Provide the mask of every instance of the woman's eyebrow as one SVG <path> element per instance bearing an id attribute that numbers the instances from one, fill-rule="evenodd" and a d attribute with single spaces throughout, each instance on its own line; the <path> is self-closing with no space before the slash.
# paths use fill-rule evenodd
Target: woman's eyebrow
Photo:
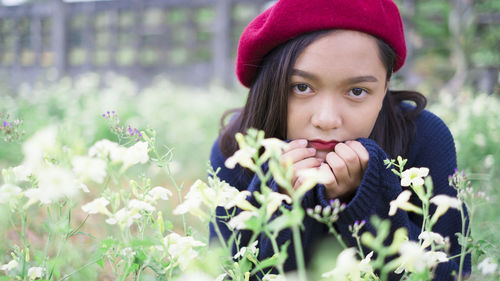
<path id="1" fill-rule="evenodd" d="M 297 69 L 292 69 L 292 74 L 291 72 L 292 77 L 294 75 L 300 76 L 307 79 L 312 80 L 319 80 L 319 79 L 316 75 L 312 74 L 312 73 Z"/>
<path id="2" fill-rule="evenodd" d="M 369 75 L 365 75 L 367 76 L 359 76 L 346 79 L 347 83 L 354 84 L 362 82 L 378 82 L 378 80 L 376 77 Z"/>
<path id="3" fill-rule="evenodd" d="M 346 85 L 347 84 L 354 84 L 364 82 L 378 82 L 378 80 L 375 76 L 369 75 L 365 75 L 363 76 L 358 76 L 349 78 L 345 80 Z M 315 75 L 309 72 L 297 69 L 293 69 L 291 75 L 295 75 L 303 77 L 310 80 L 319 80 L 319 78 Z"/>

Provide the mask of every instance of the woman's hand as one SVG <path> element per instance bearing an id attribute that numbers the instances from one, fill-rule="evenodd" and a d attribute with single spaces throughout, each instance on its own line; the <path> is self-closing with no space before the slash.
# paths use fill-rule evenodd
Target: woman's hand
<path id="1" fill-rule="evenodd" d="M 333 152 L 328 153 L 326 157 L 326 163 L 322 163 L 319 168 L 321 170 L 331 175 L 331 181 L 325 184 L 325 194 L 328 199 L 338 198 L 344 201 L 348 198 L 352 196 L 360 184 L 363 176 L 368 164 L 369 157 L 369 153 L 359 141 L 348 141 L 347 142 L 337 144 Z"/>
<path id="2" fill-rule="evenodd" d="M 323 160 L 315 157 L 316 153 L 316 149 L 312 148 L 307 148 L 308 141 L 304 139 L 298 139 L 290 142 L 287 148 L 283 153 L 281 159 L 282 163 L 286 163 L 288 161 L 292 161 L 292 166 L 294 170 L 294 175 L 292 179 L 292 185 L 294 189 L 297 189 L 300 185 L 302 181 L 297 176 L 297 172 L 303 169 L 315 168 L 319 168 Z"/>

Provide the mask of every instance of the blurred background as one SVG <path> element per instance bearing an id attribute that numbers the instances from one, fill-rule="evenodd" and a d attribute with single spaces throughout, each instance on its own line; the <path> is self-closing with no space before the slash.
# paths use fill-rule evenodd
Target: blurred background
<path id="1" fill-rule="evenodd" d="M 105 1 L 52 0 L 3 0 L 0 9 L 0 77 L 12 84 L 49 80 L 67 75 L 73 77 L 90 71 L 99 73 L 112 72 L 121 74 L 131 78 L 141 86 L 147 86 L 157 74 L 167 74 L 171 80 L 187 85 L 202 86 L 214 82 L 224 86 L 233 87 L 237 85 L 233 71 L 233 64 L 239 35 L 246 24 L 258 13 L 273 2 L 266 0 L 112 0 Z M 500 62 L 500 0 L 396 0 L 401 10 L 406 29 L 408 50 L 408 56 L 405 67 L 396 76 L 397 80 L 405 86 L 413 88 L 425 87 L 432 93 L 443 89 L 454 92 L 466 86 L 490 94 L 500 92 L 498 85 Z"/>
<path id="2" fill-rule="evenodd" d="M 241 106 L 245 101 L 246 90 L 238 84 L 233 69 L 239 35 L 249 21 L 271 3 L 266 0 L 115 0 L 105 1 L 3 0 L 0 9 L 0 138 L 0 169 L 21 164 L 24 157 L 21 145 L 41 128 L 54 124 L 61 128 L 60 144 L 75 154 L 86 154 L 89 147 L 102 138 L 118 141 L 103 113 L 114 110 L 120 118 L 121 126 L 142 129 L 152 128 L 156 130 L 159 149 L 164 152 L 172 150 L 171 171 L 178 182 L 188 186 L 198 178 L 205 179 L 211 145 L 219 132 L 221 116 L 226 110 Z M 464 169 L 476 190 L 487 194 L 489 200 L 479 206 L 474 227 L 477 239 L 487 238 L 490 255 L 500 262 L 499 208 L 500 196 L 500 0 L 397 0 L 406 28 L 408 55 L 405 66 L 393 78 L 391 88 L 419 90 L 429 99 L 429 108 L 447 123 L 456 140 L 459 169 Z M 171 187 L 166 172 L 152 166 L 145 169 L 155 184 Z M 99 186 L 88 186 L 93 193 L 100 193 Z M 144 167 L 139 167 L 137 173 L 144 172 Z M 203 232 L 206 226 L 196 226 Z"/>

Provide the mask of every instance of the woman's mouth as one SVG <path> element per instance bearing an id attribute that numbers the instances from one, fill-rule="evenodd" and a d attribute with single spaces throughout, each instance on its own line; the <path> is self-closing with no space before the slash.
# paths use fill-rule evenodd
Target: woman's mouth
<path id="1" fill-rule="evenodd" d="M 309 140 L 308 142 L 310 146 L 318 150 L 322 150 L 333 151 L 335 147 L 339 142 L 334 140 L 330 141 L 316 140 Z"/>

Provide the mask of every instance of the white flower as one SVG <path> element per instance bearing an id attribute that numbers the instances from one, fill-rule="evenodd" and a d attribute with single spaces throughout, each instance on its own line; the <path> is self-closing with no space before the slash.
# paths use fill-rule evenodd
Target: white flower
<path id="1" fill-rule="evenodd" d="M 183 237 L 176 233 L 172 233 L 164 238 L 164 243 L 168 249 L 168 252 L 170 256 L 178 261 L 182 270 L 185 270 L 191 261 L 198 256 L 198 252 L 192 248 L 205 246 L 205 243 L 196 240 L 192 237 L 188 236 L 187 237 Z"/>
<path id="2" fill-rule="evenodd" d="M 237 189 L 224 182 L 222 186 L 217 191 L 217 199 L 215 205 L 219 206 L 223 206 L 224 208 L 229 209 L 237 205 L 241 209 L 250 211 L 251 210 L 257 210 L 252 204 L 245 199 L 252 194 L 247 190 L 240 191 Z"/>
<path id="3" fill-rule="evenodd" d="M 23 166 L 33 169 L 43 163 L 43 157 L 49 154 L 54 152 L 57 148 L 57 129 L 55 126 L 51 126 L 45 128 L 38 131 L 30 138 L 23 144 L 23 151 L 24 155 Z"/>
<path id="4" fill-rule="evenodd" d="M 325 184 L 330 183 L 332 179 L 330 175 L 323 170 L 321 169 L 314 168 L 310 168 L 308 169 L 303 169 L 299 171 L 298 170 L 297 176 L 304 178 L 305 181 L 310 180 L 314 182 L 314 183 Z"/>
<path id="5" fill-rule="evenodd" d="M 256 153 L 256 149 L 253 148 L 248 146 L 243 147 L 245 148 L 241 148 L 234 153 L 233 155 L 226 159 L 225 164 L 226 167 L 233 170 L 237 163 L 238 164 L 243 167 L 245 168 L 249 168 L 253 166 L 254 164 L 252 158 L 255 153 Z"/>
<path id="6" fill-rule="evenodd" d="M 209 188 L 206 183 L 198 179 L 190 188 L 189 192 L 185 196 L 184 201 L 174 209 L 173 213 L 177 215 L 188 213 L 188 212 L 192 214 L 201 218 L 207 215 L 201 210 L 201 206 L 203 202 L 203 198 L 205 193 L 210 197 L 215 198 L 215 191 Z"/>
<path id="7" fill-rule="evenodd" d="M 167 200 L 172 196 L 172 192 L 169 190 L 163 187 L 159 186 L 155 186 L 150 190 L 149 191 L 146 196 L 146 201 L 149 202 L 154 202 L 158 200 L 158 199 Z"/>
<path id="8" fill-rule="evenodd" d="M 0 270 L 2 270 L 6 272 L 6 273 L 11 270 L 17 267 L 18 266 L 18 262 L 16 260 L 12 260 L 8 263 L 0 266 Z"/>
<path id="9" fill-rule="evenodd" d="M 43 275 L 45 270 L 41 267 L 30 267 L 28 271 L 28 277 L 30 280 L 34 280 L 38 278 L 42 278 Z"/>
<path id="10" fill-rule="evenodd" d="M 372 250 L 368 255 L 366 255 L 364 259 L 363 258 L 359 264 L 359 266 L 361 271 L 364 272 L 368 273 L 373 272 L 373 269 L 371 265 L 370 264 L 371 259 L 374 253 Z"/>
<path id="11" fill-rule="evenodd" d="M 398 208 L 404 210 L 408 211 L 412 211 L 420 214 L 422 213 L 421 209 L 409 202 L 407 201 L 411 198 L 412 192 L 408 190 L 405 190 L 400 193 L 396 199 L 390 202 L 390 205 L 389 216 L 392 216 L 396 214 Z"/>
<path id="12" fill-rule="evenodd" d="M 262 281 L 285 281 L 287 280 L 285 276 L 274 274 L 267 274 L 263 277 Z"/>
<path id="13" fill-rule="evenodd" d="M 373 252 L 368 255 L 363 261 L 359 261 L 356 257 L 356 252 L 355 248 L 349 248 L 342 251 L 337 257 L 336 266 L 332 271 L 325 273 L 321 276 L 327 278 L 332 277 L 336 280 L 340 280 L 345 281 L 349 280 L 353 281 L 357 281 L 361 280 L 361 272 L 371 272 L 371 267 L 367 264 L 371 258 Z"/>
<path id="14" fill-rule="evenodd" d="M 430 199 L 430 202 L 438 206 L 437 207 L 437 208 L 431 219 L 431 223 L 433 223 L 437 222 L 438 218 L 442 215 L 450 208 L 454 208 L 460 210 L 460 209 L 462 205 L 461 201 L 457 198 L 455 197 L 451 197 L 446 195 L 440 194 L 441 195 L 437 195 Z"/>
<path id="15" fill-rule="evenodd" d="M 427 268 L 431 268 L 435 266 L 439 263 L 449 261 L 445 253 L 440 251 L 427 251 L 417 243 L 413 241 L 405 241 L 400 245 L 399 252 L 400 256 L 398 259 L 401 264 L 395 271 L 395 273 L 400 273 L 405 270 L 418 273 L 423 271 Z"/>
<path id="16" fill-rule="evenodd" d="M 139 142 L 128 148 L 123 156 L 123 165 L 126 167 L 140 163 L 145 163 L 149 160 L 148 151 L 148 143 L 139 141 Z"/>
<path id="17" fill-rule="evenodd" d="M 18 200 L 22 195 L 22 189 L 19 187 L 15 185 L 6 183 L 1 186 L 0 187 L 0 204 L 9 204 L 12 209 L 16 206 Z"/>
<path id="18" fill-rule="evenodd" d="M 120 159 L 122 158 L 120 156 L 119 158 L 120 152 L 118 151 L 120 146 L 116 143 L 108 140 L 107 139 L 103 139 L 103 140 L 98 141 L 89 149 L 88 154 L 91 157 L 97 157 L 103 159 L 107 158 L 108 156 L 113 160 L 114 157 L 117 161 L 117 158 Z"/>
<path id="19" fill-rule="evenodd" d="M 19 165 L 19 166 L 13 168 L 14 176 L 15 174 L 16 181 L 20 182 L 23 181 L 28 181 L 29 177 L 32 173 L 32 169 L 23 165 Z"/>
<path id="20" fill-rule="evenodd" d="M 130 227 L 133 223 L 135 219 L 137 219 L 141 218 L 141 215 L 135 211 L 132 211 L 126 208 L 119 209 L 114 215 L 106 220 L 106 224 L 107 223 L 112 225 L 117 224 L 122 228 L 126 227 Z"/>
<path id="21" fill-rule="evenodd" d="M 425 249 L 433 243 L 434 243 L 437 245 L 444 245 L 445 243 L 445 239 L 438 233 L 426 231 L 425 231 L 421 233 L 420 234 L 418 237 L 419 240 L 423 240 L 421 247 Z"/>
<path id="22" fill-rule="evenodd" d="M 400 257 L 398 258 L 401 265 L 394 272 L 398 274 L 404 271 L 405 269 L 410 272 L 417 272 L 417 273 L 421 272 L 425 269 L 427 264 L 425 260 L 425 250 L 417 243 L 413 241 L 406 241 L 401 244 L 399 249 Z"/>
<path id="23" fill-rule="evenodd" d="M 430 169 L 426 168 L 416 168 L 414 167 L 409 169 L 402 172 L 401 175 L 401 186 L 423 186 L 424 184 L 424 179 L 428 174 Z"/>
<path id="24" fill-rule="evenodd" d="M 95 214 L 99 213 L 108 215 L 112 215 L 111 214 L 106 207 L 109 203 L 107 199 L 100 197 L 82 206 L 82 210 L 87 213 L 91 214 Z"/>
<path id="25" fill-rule="evenodd" d="M 498 265 L 495 263 L 491 262 L 491 260 L 488 256 L 488 258 L 485 258 L 482 262 L 478 264 L 478 269 L 482 271 L 480 272 L 484 275 L 487 275 L 494 274 L 496 271 Z"/>
<path id="26" fill-rule="evenodd" d="M 258 240 L 255 241 L 255 242 L 251 244 L 248 248 L 246 247 L 242 247 L 233 257 L 234 259 L 238 259 L 240 257 L 245 257 L 246 252 L 248 251 L 252 253 L 254 256 L 257 252 L 257 248 Z"/>
<path id="27" fill-rule="evenodd" d="M 128 202 L 128 207 L 131 211 L 135 211 L 137 212 L 142 211 L 153 212 L 155 211 L 155 207 L 148 203 L 140 200 L 134 199 L 133 199 Z"/>
<path id="28" fill-rule="evenodd" d="M 27 206 L 39 201 L 43 204 L 48 204 L 56 202 L 62 198 L 75 196 L 80 191 L 81 187 L 71 171 L 61 167 L 53 166 L 46 167 L 36 170 L 35 175 L 38 180 L 38 188 L 33 188 L 28 190 L 24 193 L 29 199 Z"/>
<path id="29" fill-rule="evenodd" d="M 262 140 L 261 145 L 265 148 L 265 152 L 264 153 L 261 157 L 262 161 L 267 161 L 270 157 L 272 155 L 281 155 L 282 151 L 289 145 L 287 143 L 279 139 L 275 138 L 268 138 Z"/>
<path id="30" fill-rule="evenodd" d="M 231 218 L 232 219 L 228 222 L 228 226 L 232 229 L 237 229 L 237 230 L 246 228 L 246 222 L 252 218 L 253 217 L 258 217 L 258 213 L 253 211 L 242 211 L 237 215 Z"/>
<path id="31" fill-rule="evenodd" d="M 287 195 L 275 192 L 269 192 L 266 197 L 262 194 L 258 195 L 257 198 L 262 204 L 266 206 L 266 218 L 270 218 L 273 213 L 281 206 L 283 201 L 284 201 L 289 204 L 293 203 L 292 202 L 292 199 Z"/>
<path id="32" fill-rule="evenodd" d="M 90 179 L 97 183 L 102 184 L 106 175 L 106 163 L 104 160 L 96 158 L 92 158 L 84 156 L 74 156 L 71 161 L 73 167 L 73 171 L 81 180 L 85 180 Z"/>
<path id="33" fill-rule="evenodd" d="M 227 275 L 227 273 L 222 273 L 224 274 L 220 274 L 214 281 L 223 281 L 224 279 Z M 198 278 L 196 279 L 191 279 L 194 280 L 199 280 Z M 186 278 L 185 280 L 187 280 Z"/>

